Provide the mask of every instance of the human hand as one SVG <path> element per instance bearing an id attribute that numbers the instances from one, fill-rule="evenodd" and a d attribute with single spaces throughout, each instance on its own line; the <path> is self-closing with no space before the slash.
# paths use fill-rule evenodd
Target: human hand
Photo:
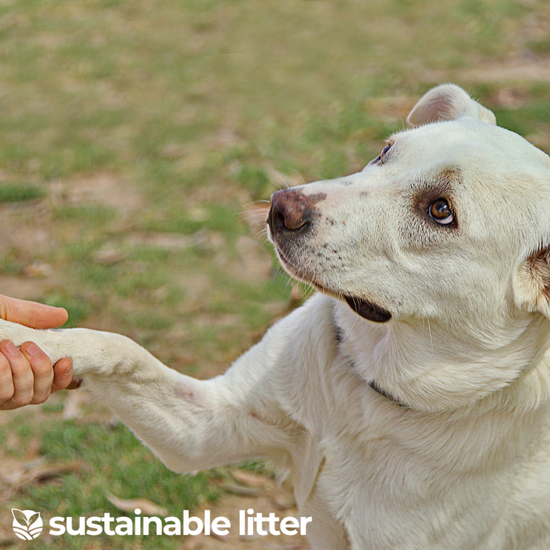
<path id="1" fill-rule="evenodd" d="M 72 362 L 69 358 L 62 359 L 53 366 L 49 358 L 33 342 L 26 342 L 18 348 L 9 340 L 5 340 L 0 343 L 0 410 L 10 410 L 30 404 L 44 403 L 51 393 L 69 387 L 72 379 Z M 0 318 L 34 328 L 54 328 L 65 323 L 68 317 L 66 310 L 41 304 L 0 295 Z"/>

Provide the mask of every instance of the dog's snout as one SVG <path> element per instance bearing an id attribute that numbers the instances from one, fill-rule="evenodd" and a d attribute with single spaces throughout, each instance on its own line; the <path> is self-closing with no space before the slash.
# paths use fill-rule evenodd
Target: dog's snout
<path id="1" fill-rule="evenodd" d="M 290 231 L 297 232 L 305 229 L 310 225 L 315 213 L 314 205 L 321 200 L 327 197 L 323 194 L 307 195 L 301 191 L 293 189 L 279 191 L 273 194 L 271 198 L 271 206 L 268 218 L 268 223 L 272 234 L 280 233 L 284 231 Z"/>
<path id="2" fill-rule="evenodd" d="M 283 190 L 274 193 L 271 199 L 271 207 L 268 221 L 272 232 L 280 232 L 285 230 L 296 231 L 304 227 L 308 223 L 307 206 L 304 194 L 290 191 Z"/>

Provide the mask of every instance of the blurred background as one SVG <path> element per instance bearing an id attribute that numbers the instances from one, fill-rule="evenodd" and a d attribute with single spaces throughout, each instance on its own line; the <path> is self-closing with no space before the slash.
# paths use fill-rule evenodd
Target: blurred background
<path id="1" fill-rule="evenodd" d="M 404 128 L 408 111 L 428 88 L 442 82 L 456 82 L 496 113 L 499 124 L 519 133 L 544 150 L 550 151 L 550 4 L 543 0 L 161 0 L 0 0 L 0 293 L 67 307 L 71 326 L 78 325 L 128 334 L 176 370 L 204 378 L 223 372 L 229 363 L 260 338 L 268 325 L 300 304 L 309 291 L 288 281 L 265 242 L 264 221 L 269 194 L 280 188 L 357 171 L 378 154 L 388 134 Z M 11 530 L 10 507 L 41 510 L 44 517 L 127 514 L 137 497 L 178 516 L 182 508 L 209 507 L 226 516 L 247 505 L 288 516 L 294 510 L 289 488 L 275 484 L 269 466 L 252 462 L 239 469 L 220 469 L 193 477 L 171 474 L 101 407 L 76 392 L 63 392 L 41 406 L 0 413 L 0 546 L 19 548 Z M 304 541 L 230 540 L 122 537 L 69 537 L 53 540 L 43 535 L 32 548 L 226 548 L 308 548 Z"/>

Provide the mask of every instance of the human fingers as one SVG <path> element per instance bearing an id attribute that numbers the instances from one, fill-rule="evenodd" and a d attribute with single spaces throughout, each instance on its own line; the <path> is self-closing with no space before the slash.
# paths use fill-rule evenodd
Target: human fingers
<path id="1" fill-rule="evenodd" d="M 25 357 L 15 345 L 9 340 L 3 340 L 0 344 L 0 354 L 8 361 L 11 371 L 14 391 L 10 400 L 4 404 L 4 408 L 17 408 L 28 404 L 32 401 L 34 393 L 34 376 L 29 363 Z"/>
<path id="2" fill-rule="evenodd" d="M 5 410 L 13 408 L 10 403 L 14 392 L 13 377 L 9 361 L 0 353 L 0 410 Z"/>
<path id="3" fill-rule="evenodd" d="M 54 392 L 65 389 L 71 389 L 73 388 L 68 386 L 72 383 L 72 360 L 69 358 L 65 358 L 60 360 L 55 364 L 54 369 L 54 377 L 51 391 Z"/>
<path id="4" fill-rule="evenodd" d="M 38 328 L 42 329 L 58 327 L 66 322 L 68 318 L 68 313 L 64 308 L 49 306 L 35 302 L 13 298 L 4 295 L 0 295 L 0 318 L 9 321 L 17 323 L 33 328 Z"/>
<path id="5" fill-rule="evenodd" d="M 52 363 L 48 356 L 33 342 L 25 342 L 20 347 L 20 352 L 26 359 L 32 371 L 34 380 L 33 391 L 33 395 L 30 404 L 39 404 L 45 402 L 51 393 L 53 378 L 54 380 L 54 371 Z"/>

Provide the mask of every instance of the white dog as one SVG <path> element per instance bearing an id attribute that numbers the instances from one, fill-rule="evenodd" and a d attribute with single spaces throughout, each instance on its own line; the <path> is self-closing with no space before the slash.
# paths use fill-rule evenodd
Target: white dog
<path id="1" fill-rule="evenodd" d="M 70 355 L 86 386 L 143 440 L 174 471 L 187 472 L 261 456 L 291 470 L 301 514 L 314 517 L 307 534 L 314 550 L 417 550 L 432 549 L 461 550 L 550 549 L 550 264 L 550 158 L 517 135 L 495 125 L 495 116 L 454 85 L 443 85 L 428 92 L 408 116 L 413 129 L 395 134 L 380 155 L 358 174 L 281 191 L 273 194 L 268 233 L 287 272 L 321 291 L 275 326 L 222 376 L 201 382 L 168 368 L 124 336 L 81 329 L 39 332 L 5 322 L 0 323 L 0 339 L 34 340 L 54 360 Z"/>

